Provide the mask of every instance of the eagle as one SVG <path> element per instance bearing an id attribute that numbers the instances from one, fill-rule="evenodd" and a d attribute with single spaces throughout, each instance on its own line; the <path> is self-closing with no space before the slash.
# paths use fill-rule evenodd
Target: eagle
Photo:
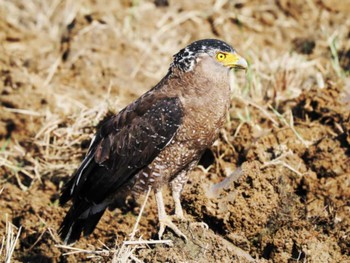
<path id="1" fill-rule="evenodd" d="M 167 73 L 158 84 L 122 110 L 117 114 L 106 119 L 98 129 L 82 162 L 71 178 L 63 187 L 59 201 L 61 206 L 72 200 L 71 205 L 58 231 L 61 238 L 66 245 L 78 241 L 82 233 L 85 237 L 92 233 L 106 209 L 111 207 L 117 200 L 129 195 L 133 196 L 143 194 L 151 188 L 154 192 L 157 204 L 159 221 L 159 240 L 167 227 L 173 230 L 177 235 L 185 237 L 165 210 L 162 193 L 164 186 L 170 186 L 175 206 L 175 217 L 184 219 L 180 196 L 184 186 L 188 179 L 188 172 L 196 166 L 205 150 L 213 144 L 224 122 L 230 103 L 230 75 L 233 69 L 247 69 L 247 62 L 228 44 L 218 39 L 204 39 L 193 42 L 175 54 Z"/>

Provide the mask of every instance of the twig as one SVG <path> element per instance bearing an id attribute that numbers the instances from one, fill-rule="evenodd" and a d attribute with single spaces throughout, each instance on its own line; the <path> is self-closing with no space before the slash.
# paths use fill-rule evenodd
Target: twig
<path id="1" fill-rule="evenodd" d="M 172 242 L 172 240 L 135 240 L 137 241 L 127 240 L 129 241 L 124 241 L 123 244 L 128 245 L 144 245 L 161 244 L 171 244 Z"/>
<path id="2" fill-rule="evenodd" d="M 263 114 L 264 115 L 277 127 L 279 126 L 277 121 L 269 114 L 267 110 L 266 110 L 261 106 L 257 104 L 256 103 L 249 100 L 245 100 L 241 98 L 238 98 L 245 104 L 249 104 L 254 107 L 260 110 Z"/>
<path id="3" fill-rule="evenodd" d="M 103 249 L 99 250 L 90 250 L 78 248 L 67 245 L 55 245 L 56 247 L 65 249 L 72 250 L 69 252 L 63 253 L 64 256 L 69 255 L 83 253 L 88 254 L 99 255 L 103 255 L 107 256 L 110 255 L 111 252 L 114 252 L 113 248 L 112 250 Z"/>
<path id="4" fill-rule="evenodd" d="M 297 132 L 294 126 L 294 120 L 292 112 L 290 111 L 291 118 L 289 124 L 283 115 L 281 114 L 270 105 L 269 106 L 271 109 L 276 115 L 285 125 L 291 129 L 296 136 L 302 143 L 307 149 L 312 143 L 303 139 L 301 135 Z"/>
<path id="5" fill-rule="evenodd" d="M 48 75 L 47 76 L 43 84 L 43 87 L 47 87 L 47 86 L 51 81 L 56 72 L 58 67 L 61 62 L 61 57 L 58 57 L 49 69 Z"/>
<path id="6" fill-rule="evenodd" d="M 21 232 L 22 226 L 20 226 L 17 232 L 17 234 L 14 238 L 13 226 L 14 225 L 8 222 L 7 214 L 6 217 L 6 230 L 7 234 L 5 252 L 6 254 L 5 259 L 5 263 L 9 263 L 11 262 L 11 258 L 15 248 L 17 242 L 20 234 Z"/>
<path id="7" fill-rule="evenodd" d="M 237 137 L 239 133 L 241 128 L 242 128 L 243 124 L 245 124 L 245 122 L 240 122 L 240 123 L 236 129 L 236 130 L 232 138 L 233 141 L 236 137 Z"/>
<path id="8" fill-rule="evenodd" d="M 3 107 L 3 109 L 9 112 L 21 114 L 25 115 L 36 116 L 42 116 L 42 114 L 41 113 L 30 110 L 23 109 L 19 109 Z"/>
<path id="9" fill-rule="evenodd" d="M 34 243 L 27 249 L 25 249 L 26 252 L 31 251 L 35 246 L 42 238 L 45 233 L 46 233 L 47 229 L 45 229 L 40 235 Z"/>
<path id="10" fill-rule="evenodd" d="M 138 216 L 132 232 L 130 235 L 130 240 L 133 240 L 137 230 L 138 225 L 142 215 L 148 199 L 149 195 L 151 191 L 151 187 L 150 186 L 148 190 L 144 201 L 139 214 Z"/>
<path id="11" fill-rule="evenodd" d="M 289 151 L 272 160 L 268 162 L 265 162 L 264 165 L 261 166 L 261 169 L 263 169 L 269 166 L 274 165 L 281 165 L 285 167 L 295 173 L 300 176 L 303 176 L 303 174 L 301 173 L 293 167 L 284 161 L 280 160 L 283 158 L 287 156 L 293 154 Z"/>

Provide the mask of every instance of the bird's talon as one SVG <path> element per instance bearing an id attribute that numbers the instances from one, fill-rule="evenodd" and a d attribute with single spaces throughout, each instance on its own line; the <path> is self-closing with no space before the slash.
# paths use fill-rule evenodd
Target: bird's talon
<path id="1" fill-rule="evenodd" d="M 166 218 L 162 219 L 160 219 L 160 228 L 158 234 L 160 241 L 161 239 L 166 227 L 167 227 L 174 231 L 176 235 L 177 235 L 180 237 L 184 238 L 184 239 L 187 243 L 187 238 L 185 234 L 182 233 L 176 225 L 172 222 L 171 217 L 167 216 Z"/>
<path id="2" fill-rule="evenodd" d="M 175 219 L 174 220 L 178 221 L 179 222 L 186 222 L 187 220 L 183 215 L 179 215 L 175 214 L 171 217 Z"/>
<path id="3" fill-rule="evenodd" d="M 160 227 L 158 233 L 159 240 L 162 240 L 162 236 L 165 230 L 165 225 L 161 224 L 160 223 Z"/>

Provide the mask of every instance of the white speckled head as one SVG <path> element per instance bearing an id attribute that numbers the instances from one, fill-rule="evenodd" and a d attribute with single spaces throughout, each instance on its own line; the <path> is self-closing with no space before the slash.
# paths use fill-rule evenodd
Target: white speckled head
<path id="1" fill-rule="evenodd" d="M 174 67 L 178 68 L 183 72 L 189 72 L 193 70 L 195 65 L 200 61 L 206 57 L 212 59 L 206 61 L 210 62 L 214 62 L 217 66 L 229 68 L 247 68 L 247 63 L 244 58 L 240 57 L 236 52 L 233 47 L 224 42 L 220 40 L 212 39 L 205 39 L 194 42 L 174 55 L 174 60 L 171 65 L 170 70 Z"/>
<path id="2" fill-rule="evenodd" d="M 191 71 L 196 62 L 196 59 L 202 54 L 206 53 L 212 56 L 215 52 L 219 51 L 228 52 L 234 52 L 234 50 L 231 46 L 224 42 L 220 40 L 214 39 L 205 39 L 197 41 L 192 43 L 185 48 L 179 51 L 178 53 L 174 55 L 174 60 L 171 66 L 174 66 L 185 72 Z"/>

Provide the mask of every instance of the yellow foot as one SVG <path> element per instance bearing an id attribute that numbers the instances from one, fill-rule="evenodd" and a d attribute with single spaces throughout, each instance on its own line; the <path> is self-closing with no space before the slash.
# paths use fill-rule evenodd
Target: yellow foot
<path id="1" fill-rule="evenodd" d="M 180 237 L 184 238 L 185 241 L 187 241 L 187 238 L 172 221 L 172 219 L 170 216 L 166 215 L 163 217 L 159 218 L 160 228 L 158 233 L 159 239 L 161 239 L 166 227 L 170 228 L 172 230 Z"/>

